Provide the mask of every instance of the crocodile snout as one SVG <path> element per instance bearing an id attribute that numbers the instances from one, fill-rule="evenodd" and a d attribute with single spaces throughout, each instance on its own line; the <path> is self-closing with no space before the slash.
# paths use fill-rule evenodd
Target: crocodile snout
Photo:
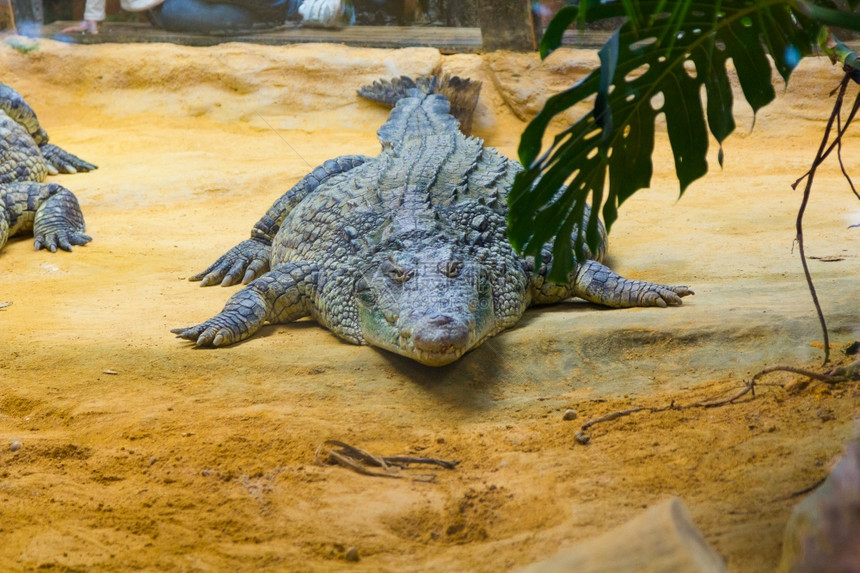
<path id="1" fill-rule="evenodd" d="M 470 329 L 463 321 L 446 314 L 435 314 L 425 318 L 413 328 L 412 337 L 415 347 L 423 352 L 438 353 L 445 353 L 455 350 L 464 350 L 470 339 Z"/>

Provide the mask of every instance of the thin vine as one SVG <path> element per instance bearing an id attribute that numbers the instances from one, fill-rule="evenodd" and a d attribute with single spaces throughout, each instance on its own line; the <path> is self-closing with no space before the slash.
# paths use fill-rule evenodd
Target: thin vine
<path id="1" fill-rule="evenodd" d="M 806 281 L 821 325 L 824 341 L 824 359 L 822 364 L 828 364 L 830 357 L 829 333 L 808 265 L 804 247 L 803 228 L 803 218 L 810 196 L 815 173 L 818 167 L 835 148 L 837 152 L 837 158 L 842 172 L 853 192 L 860 200 L 860 196 L 845 168 L 842 158 L 842 138 L 860 108 L 860 93 L 859 91 L 843 127 L 841 119 L 844 96 L 848 85 L 851 81 L 860 84 L 860 69 L 857 56 L 828 32 L 819 43 L 834 63 L 842 62 L 845 73 L 837 89 L 832 92 L 837 94 L 833 109 L 826 126 L 824 134 L 811 168 L 791 185 L 794 190 L 803 179 L 807 179 L 796 221 L 796 240 Z M 836 123 L 836 135 L 834 141 L 828 145 L 834 122 Z"/>

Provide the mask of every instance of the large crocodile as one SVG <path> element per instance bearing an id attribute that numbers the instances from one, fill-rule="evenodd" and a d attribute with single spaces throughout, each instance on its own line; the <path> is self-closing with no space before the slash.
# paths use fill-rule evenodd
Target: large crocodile
<path id="1" fill-rule="evenodd" d="M 206 270 L 190 278 L 206 285 L 246 283 L 246 287 L 233 295 L 218 315 L 196 326 L 171 330 L 199 346 L 223 346 L 248 338 L 266 323 L 285 323 L 309 316 L 347 342 L 378 346 L 431 366 L 447 365 L 492 336 L 514 325 L 530 305 L 556 302 L 575 296 L 610 307 L 675 305 L 692 292 L 685 286 L 669 286 L 622 278 L 601 263 L 606 243 L 588 260 L 578 263 L 564 285 L 545 281 L 552 251 L 546 246 L 542 262 L 518 256 L 506 238 L 507 195 L 520 165 L 458 130 L 458 120 L 450 114 L 449 100 L 438 91 L 478 93 L 476 84 L 454 78 L 437 89 L 434 80 L 415 83 L 407 79 L 377 82 L 358 93 L 396 106 L 378 133 L 383 149 L 377 157 L 343 156 L 325 162 L 278 199 L 252 230 L 251 237 L 231 249 Z"/>
<path id="2" fill-rule="evenodd" d="M 35 113 L 19 93 L 7 85 L 0 83 L 0 249 L 5 245 L 9 237 L 21 232 L 33 231 L 35 250 L 45 248 L 54 253 L 58 248 L 71 251 L 73 245 L 83 245 L 92 240 L 85 232 L 84 219 L 77 200 L 72 192 L 57 183 L 42 183 L 48 174 L 90 171 L 97 167 L 48 142 L 48 135 L 40 125 Z"/>

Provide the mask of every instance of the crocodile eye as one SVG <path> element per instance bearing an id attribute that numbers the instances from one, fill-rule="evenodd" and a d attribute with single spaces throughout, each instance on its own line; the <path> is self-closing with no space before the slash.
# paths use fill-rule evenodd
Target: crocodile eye
<path id="1" fill-rule="evenodd" d="M 391 280 L 399 283 L 403 283 L 409 280 L 414 275 L 414 271 L 404 269 L 390 261 L 386 261 L 381 266 L 380 271 Z"/>
<path id="2" fill-rule="evenodd" d="M 456 260 L 439 263 L 437 268 L 441 273 L 450 278 L 454 278 L 460 275 L 462 271 L 464 266 L 461 261 Z"/>
<path id="3" fill-rule="evenodd" d="M 355 285 L 355 293 L 361 302 L 367 305 L 375 305 L 377 297 L 370 287 L 369 283 L 363 278 Z"/>
<path id="4" fill-rule="evenodd" d="M 479 293 L 483 293 L 485 294 L 492 293 L 492 286 L 490 274 L 486 269 L 481 269 L 478 274 L 477 285 L 477 289 Z M 505 274 L 503 272 L 502 276 Z"/>

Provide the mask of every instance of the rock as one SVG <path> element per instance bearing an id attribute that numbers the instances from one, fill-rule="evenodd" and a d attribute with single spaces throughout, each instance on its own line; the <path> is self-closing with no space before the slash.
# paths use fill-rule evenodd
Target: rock
<path id="1" fill-rule="evenodd" d="M 578 417 L 578 413 L 574 410 L 572 409 L 568 409 L 564 412 L 563 417 L 563 421 L 568 421 L 576 419 Z"/>
<path id="2" fill-rule="evenodd" d="M 849 443 L 845 453 L 821 486 L 795 506 L 789 519 L 784 536 L 782 559 L 778 571 L 785 573 L 799 573 L 825 571 L 843 572 L 860 571 L 860 436 Z"/>
<path id="3" fill-rule="evenodd" d="M 530 121 L 543 107 L 546 101 L 551 95 L 565 90 L 587 75 L 600 64 L 596 51 L 561 48 L 542 61 L 536 53 L 515 53 L 500 50 L 486 54 L 484 58 L 485 67 L 494 86 L 503 100 L 514 114 L 522 121 Z M 561 120 L 563 124 L 568 125 L 589 111 L 592 103 L 580 103 L 572 109 L 563 113 Z"/>
<path id="4" fill-rule="evenodd" d="M 12 452 L 15 452 L 21 449 L 22 445 L 22 444 L 19 440 L 15 440 L 11 442 L 10 448 Z"/>
<path id="5" fill-rule="evenodd" d="M 353 546 L 346 550 L 345 556 L 346 562 L 358 562 L 360 559 L 359 553 L 357 547 Z"/>
<path id="6" fill-rule="evenodd" d="M 515 573 L 565 573 L 569 572 L 586 573 L 635 571 L 639 573 L 695 573 L 728 572 L 723 559 L 706 541 L 693 523 L 682 501 L 674 497 L 650 508 L 626 523 L 605 533 L 562 551 L 549 559 L 518 569 Z"/>

